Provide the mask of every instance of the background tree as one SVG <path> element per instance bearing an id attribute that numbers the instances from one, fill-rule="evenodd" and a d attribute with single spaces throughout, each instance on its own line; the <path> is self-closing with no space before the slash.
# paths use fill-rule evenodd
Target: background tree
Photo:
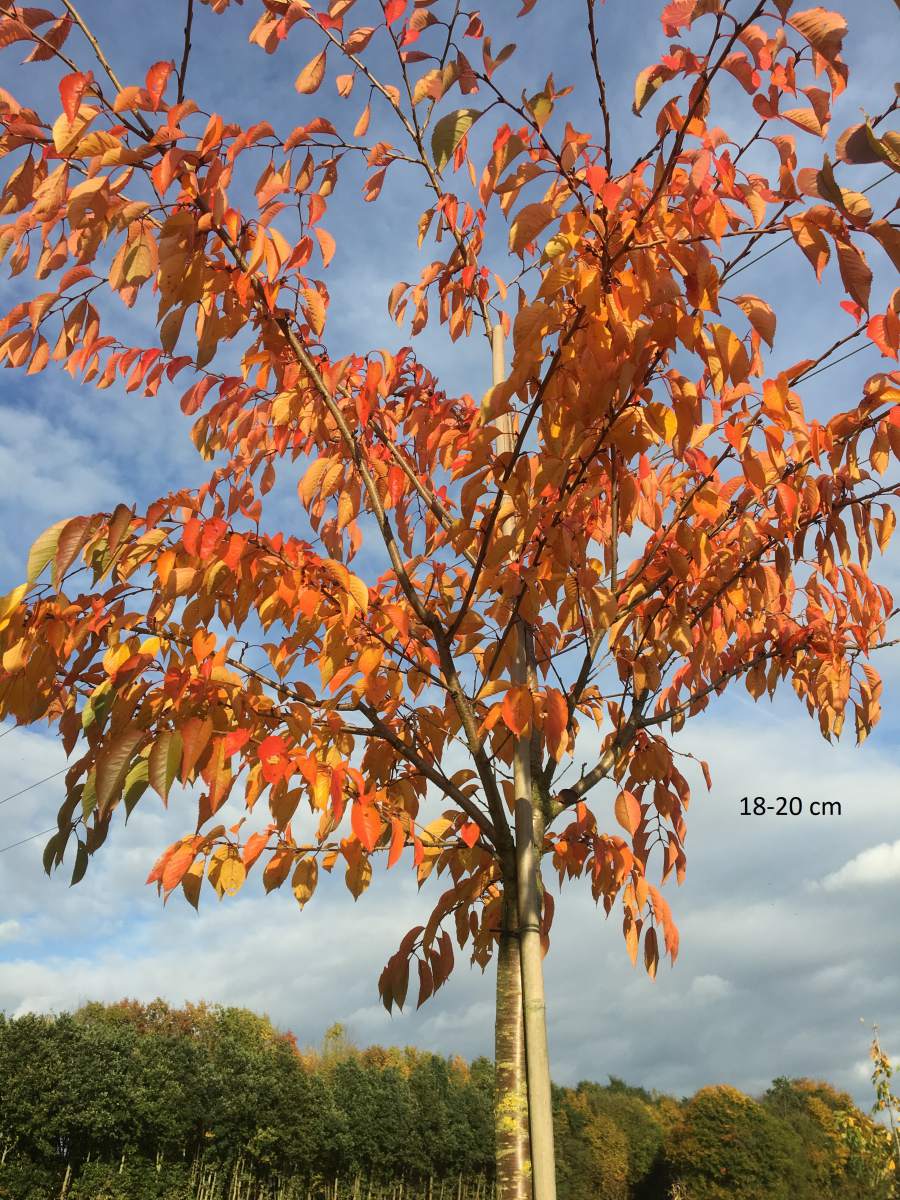
<path id="1" fill-rule="evenodd" d="M 686 1104 L 680 1125 L 673 1132 L 667 1150 L 670 1169 L 674 1178 L 685 1187 L 687 1194 L 697 1200 L 722 1200 L 731 1197 L 747 1200 L 764 1195 L 786 1200 L 795 1194 L 797 1180 L 802 1173 L 802 1144 L 760 1104 L 732 1088 L 722 1085 L 702 1089 Z"/>
<path id="2" fill-rule="evenodd" d="M 0 1019 L 0 1200 L 41 1200 L 66 1193 L 70 1200 L 402 1200 L 490 1200 L 495 1195 L 492 1064 L 441 1058 L 410 1047 L 357 1047 L 335 1035 L 317 1049 L 299 1049 L 296 1039 L 250 1011 L 202 1005 L 174 1009 L 158 1000 L 151 1003 L 90 1004 L 69 1015 Z M 553 1089 L 561 1200 L 663 1200 L 679 1180 L 689 1197 L 782 1195 L 789 1186 L 791 1200 L 889 1200 L 894 1187 L 890 1134 L 825 1083 L 780 1078 L 758 1102 L 730 1088 L 706 1088 L 685 1102 L 616 1082 Z"/>
<path id="3" fill-rule="evenodd" d="M 892 1139 L 894 1172 L 900 1182 L 900 1129 L 897 1124 L 900 1120 L 900 1100 L 894 1093 L 891 1082 L 895 1069 L 890 1059 L 881 1046 L 879 1030 L 876 1025 L 873 1032 L 870 1054 L 873 1064 L 872 1082 L 875 1089 L 876 1097 L 873 1112 L 884 1115 L 887 1119 Z"/>
<path id="4" fill-rule="evenodd" d="M 405 1001 L 414 964 L 420 1004 L 448 979 L 456 940 L 482 968 L 498 948 L 497 1151 L 502 1195 L 523 1196 L 530 1182 L 521 1077 L 526 1060 L 534 1197 L 549 1200 L 555 1187 L 541 959 L 554 913 L 540 874 L 546 856 L 564 880 L 583 876 L 608 913 L 620 901 L 626 947 L 654 975 L 661 952 L 676 957 L 678 933 L 655 879 L 682 878 L 688 785 L 672 737 L 736 679 L 757 699 L 787 679 L 829 738 L 851 718 L 861 740 L 879 717 L 881 683 L 868 658 L 885 641 L 894 599 L 869 573 L 895 528 L 890 462 L 900 451 L 900 390 L 890 373 L 872 374 L 839 410 L 808 415 L 804 385 L 851 343 L 897 359 L 900 315 L 873 272 L 900 260 L 896 230 L 846 178 L 851 163 L 898 169 L 897 136 L 883 127 L 897 100 L 840 138 L 837 163 L 806 148 L 825 132 L 847 79 L 840 14 L 764 0 L 736 12 L 729 0 L 678 0 L 661 11 L 670 51 L 637 78 L 634 110 L 660 105 L 651 144 L 630 164 L 614 144 L 594 4 L 581 11 L 599 101 L 593 130 L 566 121 L 567 87 L 549 78 L 524 89 L 478 15 L 450 2 L 334 0 L 320 13 L 302 1 L 264 0 L 250 41 L 270 54 L 287 42 L 312 55 L 295 84 L 308 97 L 329 77 L 354 107 L 345 129 L 318 115 L 289 131 L 275 129 L 277 104 L 246 129 L 189 96 L 193 0 L 172 20 L 179 53 L 124 82 L 71 0 L 54 11 L 1 0 L 0 44 L 27 45 L 29 61 L 51 64 L 42 113 L 1 94 L 6 175 L 0 244 L 16 277 L 32 271 L 42 290 L 12 307 L 0 325 L 0 362 L 35 373 L 54 362 L 85 381 L 149 393 L 188 377 L 182 403 L 201 454 L 217 461 L 205 486 L 164 496 L 140 513 L 129 507 L 61 520 L 34 543 L 24 583 L 0 602 L 0 716 L 56 722 L 71 762 L 48 870 L 73 846 L 73 879 L 150 786 L 166 801 L 176 782 L 199 790 L 195 828 L 162 854 L 149 879 L 196 904 L 205 878 L 220 895 L 237 891 L 257 862 L 268 890 L 289 881 L 302 907 L 339 861 L 354 897 L 367 888 L 376 853 L 448 882 L 431 914 L 405 936 L 379 981 L 386 1006 Z M 325 339 L 332 238 L 323 223 L 337 179 L 358 154 L 366 160 L 365 201 L 377 200 L 389 172 L 410 168 L 427 196 L 417 238 L 435 255 L 415 284 L 397 283 L 388 306 L 417 335 L 436 314 L 452 340 L 477 332 L 490 342 L 494 382 L 481 401 L 448 395 L 410 347 L 329 354 Z M 833 260 L 855 329 L 829 333 L 791 366 L 772 359 L 777 315 L 765 299 L 733 291 L 732 278 L 760 243 L 785 232 L 820 276 Z M 157 305 L 152 344 L 124 344 L 109 294 L 129 307 L 145 299 Z M 266 493 L 296 481 L 304 515 L 290 531 L 266 531 Z M 714 101 L 739 84 L 754 131 L 741 141 L 721 127 Z M 216 820 L 239 780 L 250 824 Z M 523 20 L 559 20 L 556 10 L 525 0 Z M 570 755 L 584 762 L 580 779 L 563 788 L 559 775 Z"/>

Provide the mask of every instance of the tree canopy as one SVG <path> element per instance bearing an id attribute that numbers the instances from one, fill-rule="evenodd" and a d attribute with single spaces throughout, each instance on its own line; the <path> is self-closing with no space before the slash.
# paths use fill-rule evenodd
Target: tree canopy
<path id="1" fill-rule="evenodd" d="M 126 497 L 109 512 L 61 515 L 34 543 L 21 584 L 0 600 L 0 717 L 54 723 L 71 762 L 46 868 L 71 857 L 76 882 L 113 827 L 151 790 L 165 803 L 181 785 L 195 792 L 183 835 L 162 852 L 148 879 L 165 895 L 235 894 L 255 866 L 269 890 L 288 884 L 303 908 L 323 873 L 340 869 L 354 898 L 367 890 L 376 858 L 446 880 L 436 904 L 400 941 L 378 981 L 385 1007 L 426 1000 L 445 984 L 460 949 L 482 968 L 497 953 L 506 998 L 497 1041 L 524 1027 L 525 1057 L 497 1052 L 512 1097 L 526 1068 L 535 1200 L 553 1200 L 551 1096 L 542 971 L 554 913 L 542 872 L 582 880 L 607 913 L 617 908 L 627 952 L 651 974 L 678 951 L 678 930 L 661 884 L 683 877 L 690 782 L 711 772 L 675 743 L 685 723 L 738 683 L 756 700 L 787 683 L 829 739 L 848 724 L 861 742 L 880 718 L 882 684 L 872 658 L 888 639 L 895 602 L 875 566 L 895 528 L 893 462 L 900 454 L 898 237 L 871 173 L 900 170 L 894 96 L 823 146 L 848 79 L 842 14 L 785 0 L 674 0 L 658 13 L 668 48 L 637 77 L 632 110 L 647 122 L 638 156 L 623 151 L 604 76 L 603 8 L 590 0 L 577 11 L 593 104 L 575 111 L 568 79 L 522 77 L 515 44 L 494 42 L 495 13 L 466 11 L 457 0 L 257 0 L 248 53 L 298 56 L 296 125 L 264 89 L 251 123 L 209 109 L 192 73 L 194 1 L 170 6 L 174 56 L 123 79 L 96 30 L 69 0 L 42 9 L 0 0 L 0 47 L 21 47 L 44 83 L 34 104 L 0 91 L 0 245 L 18 289 L 0 323 L 0 364 L 31 374 L 61 368 L 86 386 L 146 395 L 176 387 L 210 477 L 137 507 Z M 410 254 L 385 302 L 403 331 L 399 344 L 338 349 L 329 327 L 330 281 L 342 242 L 329 227 L 331 197 L 356 162 L 366 164 L 360 205 L 385 204 L 399 177 L 421 197 L 421 216 L 395 244 Z M 844 299 L 821 300 L 823 335 L 787 362 L 777 298 L 743 291 L 736 278 L 751 257 L 783 235 L 814 290 L 826 274 Z M 444 386 L 417 337 L 426 330 L 484 341 L 484 366 L 460 392 Z M 841 356 L 866 347 L 879 361 L 848 391 L 811 407 L 809 382 Z M 297 490 L 293 520 L 276 528 L 265 500 L 276 485 Z M 560 6 L 524 0 L 518 28 L 533 39 Z M 208 0 L 223 45 L 234 27 L 230 0 Z M 319 111 L 325 87 L 336 89 L 340 112 Z M 123 317 L 132 308 L 148 316 L 139 336 Z"/>
<path id="2" fill-rule="evenodd" d="M 237 1194 L 270 1200 L 323 1200 L 346 1195 L 396 1200 L 402 1182 L 407 1200 L 488 1200 L 495 1186 L 493 1131 L 493 1066 L 486 1058 L 469 1063 L 407 1047 L 356 1047 L 337 1026 L 318 1048 L 301 1048 L 296 1039 L 250 1011 L 202 1004 L 177 1009 L 160 1001 L 87 1005 L 73 1013 L 0 1018 L 0 1199 L 39 1200 L 58 1194 L 70 1166 L 69 1200 L 224 1200 Z M 727 1087 L 706 1088 L 684 1101 L 612 1080 L 553 1090 L 561 1200 L 663 1200 L 673 1182 L 681 1182 L 691 1198 L 789 1196 L 794 1200 L 886 1200 L 890 1195 L 890 1136 L 842 1095 L 823 1083 L 780 1078 L 759 1102 Z"/>

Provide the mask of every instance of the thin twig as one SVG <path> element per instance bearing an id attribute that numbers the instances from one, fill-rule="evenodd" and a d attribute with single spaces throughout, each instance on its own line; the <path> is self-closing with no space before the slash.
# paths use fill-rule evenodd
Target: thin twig
<path id="1" fill-rule="evenodd" d="M 177 100 L 179 104 L 184 100 L 186 74 L 190 52 L 192 47 L 191 40 L 191 33 L 193 20 L 194 0 L 187 0 L 187 6 L 186 21 L 184 29 L 184 48 L 178 75 Z"/>

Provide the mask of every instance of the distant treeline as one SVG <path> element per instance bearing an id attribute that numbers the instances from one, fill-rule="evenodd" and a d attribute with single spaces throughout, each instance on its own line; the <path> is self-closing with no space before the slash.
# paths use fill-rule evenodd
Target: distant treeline
<path id="1" fill-rule="evenodd" d="M 88 1005 L 71 1015 L 0 1017 L 0 1198 L 6 1200 L 490 1200 L 493 1195 L 493 1066 L 489 1060 L 448 1059 L 411 1048 L 354 1048 L 336 1025 L 317 1051 L 305 1051 L 263 1017 L 245 1010 L 203 1005 L 174 1009 L 159 1000 L 149 1004 Z M 706 1088 L 684 1101 L 612 1081 L 555 1090 L 560 1200 L 885 1200 L 896 1195 L 888 1135 L 827 1084 L 781 1079 L 758 1101 L 728 1087 Z"/>

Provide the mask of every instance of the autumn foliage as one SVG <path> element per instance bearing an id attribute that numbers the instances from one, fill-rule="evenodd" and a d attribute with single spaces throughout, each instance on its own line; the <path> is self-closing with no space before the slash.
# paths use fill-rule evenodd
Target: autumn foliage
<path id="1" fill-rule="evenodd" d="M 899 298 L 874 276 L 900 266 L 900 234 L 855 182 L 866 163 L 897 172 L 900 144 L 884 123 L 898 102 L 847 130 L 824 161 L 820 144 L 847 79 L 842 15 L 776 0 L 736 8 L 725 0 L 676 0 L 661 11 L 668 52 L 638 76 L 633 104 L 650 128 L 649 144 L 632 163 L 618 155 L 598 45 L 602 6 L 577 13 L 597 92 L 596 125 L 579 130 L 567 118 L 568 83 L 548 78 L 522 93 L 512 46 L 491 42 L 490 17 L 441 0 L 332 0 L 322 12 L 302 0 L 263 0 L 250 38 L 257 52 L 298 57 L 296 127 L 274 103 L 246 128 L 191 95 L 189 18 L 183 53 L 122 81 L 68 0 L 50 10 L 0 1 L 0 41 L 49 72 L 40 113 L 0 91 L 5 168 L 0 245 L 14 276 L 36 285 L 0 322 L 0 362 L 29 374 L 60 368 L 86 385 L 149 396 L 176 387 L 211 475 L 203 488 L 166 494 L 147 507 L 65 517 L 34 542 L 24 583 L 0 602 L 0 713 L 22 723 L 53 721 L 72 761 L 46 868 L 73 857 L 75 877 L 148 789 L 163 800 L 192 787 L 197 813 L 149 873 L 162 892 L 234 894 L 254 868 L 269 891 L 287 884 L 305 906 L 322 872 L 342 871 L 355 898 L 367 889 L 375 860 L 447 882 L 431 913 L 404 937 L 379 980 L 386 1006 L 405 1003 L 412 971 L 419 1004 L 445 983 L 460 948 L 483 968 L 497 946 L 505 890 L 524 887 L 513 807 L 522 802 L 544 870 L 585 881 L 652 975 L 679 938 L 661 883 L 684 874 L 689 781 L 672 736 L 733 684 L 760 699 L 787 682 L 829 738 L 848 722 L 861 741 L 879 718 L 881 683 L 869 656 L 884 640 L 894 601 L 873 570 L 894 529 L 892 462 L 900 455 Z M 341 250 L 329 228 L 329 199 L 347 162 L 363 155 L 368 168 L 362 202 L 373 203 L 399 172 L 424 198 L 416 239 L 427 262 L 390 290 L 389 311 L 411 336 L 442 327 L 450 339 L 511 337 L 510 368 L 489 387 L 490 350 L 469 394 L 449 395 L 409 343 L 334 356 L 328 349 L 329 271 Z M 844 290 L 843 313 L 822 302 L 826 335 L 797 362 L 775 371 L 776 310 L 731 280 L 754 253 L 782 235 L 812 283 L 826 275 Z M 806 382 L 840 353 L 869 343 L 880 365 L 828 413 L 806 409 Z M 747 137 L 737 142 L 717 121 L 715 90 L 725 78 L 740 86 Z M 268 529 L 265 498 L 277 481 L 298 489 L 294 526 Z M 119 341 L 118 311 L 142 304 L 157 326 L 146 346 Z M 346 99 L 344 122 L 316 115 L 314 93 L 329 86 Z M 528 32 L 556 18 L 554 6 L 526 0 L 520 16 Z M 540 888 L 540 936 L 546 950 L 554 906 Z M 215 818 L 230 798 L 247 816 L 227 827 Z M 229 0 L 214 0 L 222 41 L 229 39 Z M 392 121 L 394 142 L 368 137 L 375 110 L 379 130 Z M 573 757 L 585 766 L 565 787 L 558 777 Z"/>

